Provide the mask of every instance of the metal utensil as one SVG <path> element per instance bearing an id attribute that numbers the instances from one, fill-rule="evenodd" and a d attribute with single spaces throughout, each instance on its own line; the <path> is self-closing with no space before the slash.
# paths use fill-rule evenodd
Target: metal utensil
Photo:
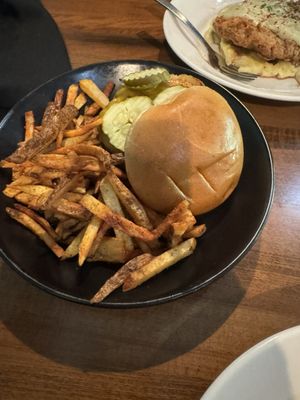
<path id="1" fill-rule="evenodd" d="M 154 0 L 170 11 L 174 15 L 183 23 L 190 29 L 200 42 L 204 45 L 207 50 L 210 63 L 214 68 L 218 68 L 225 74 L 235 79 L 242 81 L 251 81 L 258 77 L 257 75 L 249 73 L 239 72 L 237 68 L 233 65 L 228 66 L 225 62 L 224 58 L 218 53 L 214 50 L 202 35 L 195 27 L 174 5 L 170 3 L 166 0 Z"/>

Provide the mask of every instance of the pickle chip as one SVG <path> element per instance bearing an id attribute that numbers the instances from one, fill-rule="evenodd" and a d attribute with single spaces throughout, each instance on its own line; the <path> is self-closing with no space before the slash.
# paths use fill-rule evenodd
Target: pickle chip
<path id="1" fill-rule="evenodd" d="M 128 134 L 132 124 L 138 118 L 140 114 L 148 109 L 152 106 L 152 101 L 149 97 L 145 96 L 135 96 L 114 104 L 106 111 L 103 117 L 102 129 L 104 134 L 106 134 L 112 146 L 124 152 L 125 142 Z"/>
<path id="2" fill-rule="evenodd" d="M 137 72 L 128 74 L 122 79 L 124 84 L 129 87 L 133 88 L 137 90 L 144 90 L 157 87 L 160 83 L 168 81 L 170 76 L 169 72 L 164 68 L 151 68 L 147 69 Z"/>
<path id="3" fill-rule="evenodd" d="M 174 97 L 176 95 L 186 89 L 185 87 L 177 85 L 179 86 L 174 86 L 167 88 L 158 94 L 153 101 L 154 106 L 155 105 L 158 105 L 165 104 L 171 101 Z"/>

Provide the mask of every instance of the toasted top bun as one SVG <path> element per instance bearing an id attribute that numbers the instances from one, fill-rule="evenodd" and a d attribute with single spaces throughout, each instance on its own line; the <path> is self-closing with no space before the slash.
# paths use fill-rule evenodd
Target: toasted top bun
<path id="1" fill-rule="evenodd" d="M 135 192 L 145 205 L 159 212 L 167 213 L 182 200 L 186 199 L 190 201 L 192 212 L 196 215 L 210 211 L 225 201 L 237 185 L 241 174 L 243 163 L 243 143 L 240 128 L 234 113 L 224 98 L 212 89 L 202 86 L 189 88 L 178 94 L 167 104 L 152 107 L 142 114 L 134 124 L 127 138 L 125 146 L 125 162 L 129 181 Z"/>

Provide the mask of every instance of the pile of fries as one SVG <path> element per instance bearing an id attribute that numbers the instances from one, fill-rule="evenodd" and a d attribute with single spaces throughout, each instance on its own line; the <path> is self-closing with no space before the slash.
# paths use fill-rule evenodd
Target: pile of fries
<path id="1" fill-rule="evenodd" d="M 82 266 L 86 261 L 91 262 L 103 261 L 124 264 L 99 290 L 90 301 L 94 303 L 100 302 L 121 285 L 124 291 L 131 290 L 193 252 L 196 246 L 196 238 L 201 236 L 205 231 L 205 225 L 196 225 L 196 220 L 191 212 L 187 201 L 182 201 L 167 215 L 161 215 L 142 205 L 130 188 L 125 171 L 123 153 L 111 153 L 101 146 L 101 110 L 108 106 L 114 85 L 109 81 L 102 91 L 92 80 L 85 79 L 76 84 L 72 84 L 65 93 L 61 88 L 56 92 L 54 100 L 47 105 L 40 125 L 36 124 L 33 111 L 25 112 L 25 130 L 24 141 L 19 143 L 15 152 L 0 163 L 1 167 L 12 169 L 12 180 L 2 192 L 17 202 L 5 209 L 9 216 L 30 230 L 44 242 L 59 259 L 63 260 L 78 256 L 78 265 Z"/>

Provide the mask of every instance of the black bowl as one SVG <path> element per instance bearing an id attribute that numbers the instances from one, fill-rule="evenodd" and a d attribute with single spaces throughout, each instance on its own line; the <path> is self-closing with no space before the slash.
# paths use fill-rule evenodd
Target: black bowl
<path id="1" fill-rule="evenodd" d="M 264 224 L 272 202 L 274 187 L 273 167 L 271 153 L 262 131 L 253 117 L 241 102 L 226 89 L 190 70 L 178 66 L 164 65 L 154 61 L 113 61 L 87 66 L 64 74 L 46 83 L 30 93 L 15 105 L 0 124 L 0 159 L 4 158 L 14 150 L 18 141 L 22 140 L 25 110 L 34 110 L 35 116 L 40 118 L 47 103 L 58 88 L 67 88 L 70 84 L 85 78 L 91 78 L 102 87 L 110 78 L 117 86 L 121 77 L 130 72 L 154 66 L 164 66 L 173 74 L 187 73 L 202 79 L 206 85 L 220 93 L 228 102 L 234 111 L 240 124 L 243 135 L 245 154 L 244 167 L 238 187 L 225 203 L 199 219 L 207 224 L 207 233 L 201 238 L 194 254 L 135 289 L 127 293 L 117 290 L 99 305 L 109 307 L 132 307 L 159 304 L 191 293 L 207 285 L 227 271 L 243 257 L 253 244 Z M 60 262 L 45 245 L 30 232 L 8 217 L 3 209 L 13 201 L 0 193 L 1 206 L 0 229 L 1 235 L 0 244 L 2 257 L 10 266 L 24 277 L 44 290 L 68 300 L 89 304 L 88 300 L 113 273 L 116 267 L 105 263 L 88 263 L 79 271 L 75 260 Z M 10 178 L 10 172 L 1 169 L 0 176 L 1 191 Z"/>

